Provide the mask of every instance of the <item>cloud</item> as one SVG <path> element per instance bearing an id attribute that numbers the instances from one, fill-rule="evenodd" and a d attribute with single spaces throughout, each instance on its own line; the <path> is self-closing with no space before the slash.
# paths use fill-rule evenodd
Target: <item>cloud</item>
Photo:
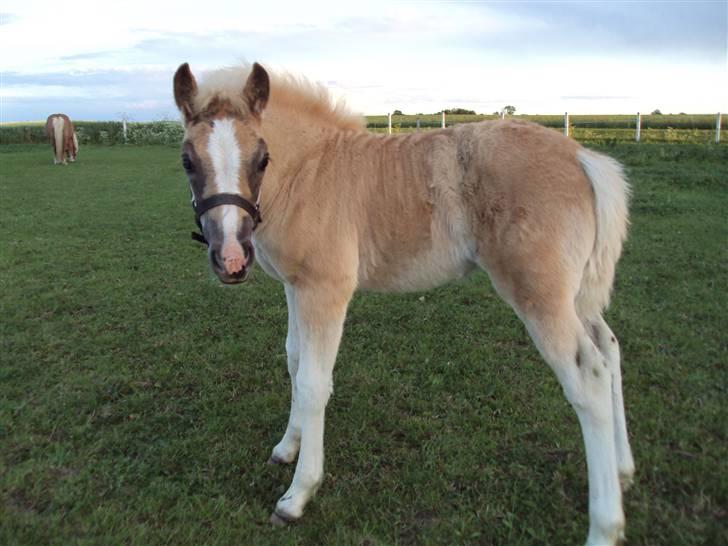
<path id="1" fill-rule="evenodd" d="M 13 116 L 2 121 L 44 121 L 48 115 L 54 112 L 62 112 L 68 114 L 73 120 L 120 120 L 123 114 L 131 121 L 176 120 L 180 117 L 172 102 L 167 107 L 163 103 L 155 108 L 149 108 L 144 104 L 137 104 L 124 98 L 111 98 L 100 101 L 74 97 L 66 98 L 57 101 L 46 97 L 25 98 L 21 101 L 13 100 L 3 101 L 3 108 L 12 110 Z"/>
<path id="2" fill-rule="evenodd" d="M 97 51 L 77 54 L 61 56 L 58 59 L 63 62 L 83 60 L 92 59 L 103 59 L 110 56 L 114 55 L 118 51 L 109 50 L 105 51 Z"/>
<path id="3" fill-rule="evenodd" d="M 7 25 L 17 21 L 18 20 L 18 16 L 12 13 L 4 12 L 0 12 L 0 26 Z"/>
<path id="4" fill-rule="evenodd" d="M 47 110 L 62 111 L 78 119 L 117 119 L 120 112 L 128 113 L 132 119 L 140 121 L 177 117 L 171 90 L 171 74 L 168 70 L 124 69 L 64 73 L 26 74 L 11 72 L 3 75 L 3 85 L 0 95 L 3 100 L 3 121 L 14 121 L 44 119 Z"/>
<path id="5" fill-rule="evenodd" d="M 557 52 L 578 57 L 585 53 L 612 56 L 676 55 L 682 57 L 699 54 L 706 60 L 725 63 L 728 28 L 724 2 L 706 1 L 677 2 L 673 1 L 652 1 L 618 2 L 597 0 L 589 2 L 509 2 L 500 7 L 504 12 L 516 17 L 526 15 L 540 21 L 543 25 L 531 34 L 527 41 L 521 36 L 508 40 L 503 46 L 538 53 L 552 53 Z M 484 35 L 484 43 L 496 45 Z"/>
<path id="6" fill-rule="evenodd" d="M 577 95 L 573 96 L 563 96 L 559 99 L 566 100 L 597 100 L 601 101 L 606 100 L 621 100 L 634 99 L 635 97 L 624 95 L 613 96 L 605 95 Z"/>
<path id="7" fill-rule="evenodd" d="M 196 75 L 211 68 L 258 60 L 271 67 L 327 83 L 336 97 L 344 97 L 357 110 L 373 114 L 395 108 L 411 111 L 436 111 L 445 107 L 465 107 L 488 112 L 512 103 L 521 111 L 563 111 L 568 102 L 579 102 L 596 112 L 644 109 L 653 103 L 668 104 L 668 98 L 682 110 L 725 109 L 725 99 L 718 90 L 726 87 L 726 25 L 723 2 L 599 2 L 373 3 L 347 4 L 315 1 L 291 3 L 262 3 L 253 10 L 239 1 L 208 0 L 204 10 L 184 10 L 167 1 L 129 0 L 97 9 L 93 0 L 79 0 L 72 18 L 59 3 L 6 0 L 0 51 L 13 51 L 0 59 L 4 120 L 19 118 L 44 95 L 49 106 L 63 105 L 90 113 L 108 111 L 100 118 L 114 117 L 118 111 L 134 111 L 142 120 L 175 113 L 171 95 L 171 77 L 179 64 L 189 61 Z M 60 19 L 67 26 L 62 43 L 45 43 Z"/>

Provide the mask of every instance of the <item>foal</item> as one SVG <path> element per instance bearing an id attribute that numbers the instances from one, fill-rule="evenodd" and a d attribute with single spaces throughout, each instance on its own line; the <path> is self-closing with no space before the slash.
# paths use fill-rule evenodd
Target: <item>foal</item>
<path id="1" fill-rule="evenodd" d="M 273 449 L 271 460 L 276 463 L 297 463 L 292 485 L 276 504 L 272 522 L 297 521 L 323 479 L 324 410 L 333 388 L 332 374 L 349 301 L 356 289 L 387 291 L 421 290 L 461 277 L 477 267 L 487 272 L 498 292 L 522 320 L 539 351 L 555 373 L 578 416 L 585 442 L 589 483 L 589 545 L 615 545 L 623 533 L 622 491 L 630 484 L 634 470 L 623 408 L 619 347 L 615 336 L 603 319 L 628 223 L 628 188 L 618 162 L 585 149 L 555 131 L 520 121 L 492 121 L 403 136 L 370 135 L 359 118 L 332 104 L 324 89 L 303 81 L 269 73 L 258 65 L 214 72 L 199 87 L 187 64 L 181 65 L 174 76 L 174 95 L 186 126 L 181 158 L 189 179 L 196 216 L 212 269 L 223 283 L 244 282 L 256 257 L 265 272 L 283 282 L 289 311 L 286 345 L 292 388 L 291 415 L 283 438 Z"/>

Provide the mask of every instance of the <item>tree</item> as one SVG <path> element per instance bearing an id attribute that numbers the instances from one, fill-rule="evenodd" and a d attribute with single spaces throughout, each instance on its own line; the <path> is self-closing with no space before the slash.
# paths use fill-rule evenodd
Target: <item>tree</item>
<path id="1" fill-rule="evenodd" d="M 445 109 L 444 112 L 447 115 L 476 115 L 475 111 L 461 108 L 454 108 L 452 109 Z"/>
<path id="2" fill-rule="evenodd" d="M 402 111 L 398 109 L 392 112 L 392 115 L 404 115 Z"/>
<path id="3" fill-rule="evenodd" d="M 515 113 L 516 109 L 517 108 L 511 105 L 508 105 L 504 107 L 503 110 L 507 115 L 512 115 Z"/>
<path id="4" fill-rule="evenodd" d="M 655 110 L 651 112 L 651 115 L 662 115 L 662 113 L 659 109 L 655 109 Z"/>

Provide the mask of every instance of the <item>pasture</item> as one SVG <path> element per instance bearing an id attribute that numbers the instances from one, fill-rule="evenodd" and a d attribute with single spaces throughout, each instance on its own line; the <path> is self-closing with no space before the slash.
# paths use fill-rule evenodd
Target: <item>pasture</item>
<path id="1" fill-rule="evenodd" d="M 0 544 L 482 544 L 487 545 L 580 544 L 586 535 L 587 480 L 582 441 L 575 414 L 513 312 L 497 297 L 482 273 L 431 292 L 394 295 L 359 294 L 351 304 L 335 375 L 335 392 L 327 409 L 326 480 L 302 521 L 288 529 L 269 527 L 268 515 L 290 480 L 293 468 L 266 465 L 271 449 L 284 431 L 290 402 L 285 353 L 286 306 L 282 288 L 257 268 L 246 285 L 225 287 L 214 280 L 201 247 L 190 240 L 193 216 L 176 146 L 85 146 L 74 165 L 54 167 L 48 145 L 3 145 L 0 150 L 0 266 L 2 286 L 2 361 L 0 365 Z M 607 320 L 621 340 L 626 408 L 637 469 L 635 485 L 625 496 L 628 545 L 728 543 L 728 359 L 726 305 L 728 150 L 725 146 L 642 144 L 615 145 L 599 149 L 623 161 L 633 186 L 632 223 Z"/>

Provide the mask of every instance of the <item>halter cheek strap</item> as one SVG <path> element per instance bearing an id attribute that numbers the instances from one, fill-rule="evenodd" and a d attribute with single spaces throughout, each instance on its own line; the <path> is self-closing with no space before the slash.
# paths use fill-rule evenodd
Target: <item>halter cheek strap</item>
<path id="1" fill-rule="evenodd" d="M 201 232 L 202 230 L 200 218 L 204 213 L 213 208 L 223 205 L 232 205 L 240 207 L 250 215 L 253 221 L 253 232 L 262 220 L 260 212 L 260 193 L 257 201 L 255 205 L 238 194 L 220 193 L 207 198 L 199 202 L 193 201 L 192 205 L 195 213 L 195 221 Z M 209 246 L 209 244 L 202 233 L 192 232 L 191 236 L 193 240 L 200 242 Z"/>

